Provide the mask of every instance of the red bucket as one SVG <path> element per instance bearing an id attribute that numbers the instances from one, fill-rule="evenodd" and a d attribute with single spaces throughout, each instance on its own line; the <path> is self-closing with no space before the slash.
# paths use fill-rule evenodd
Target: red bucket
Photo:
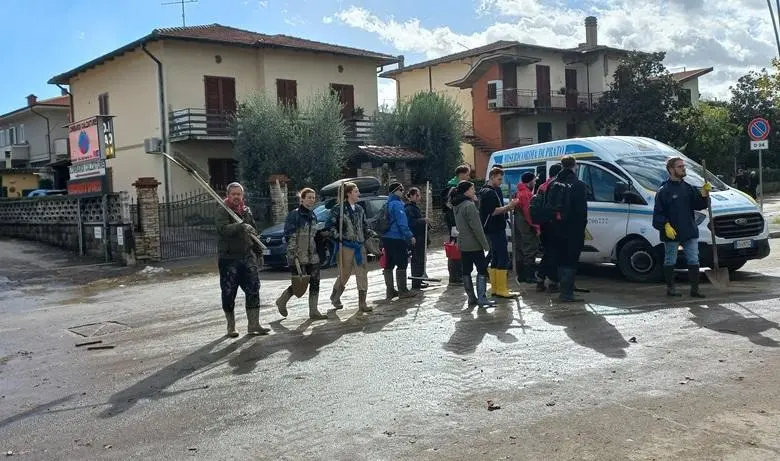
<path id="1" fill-rule="evenodd" d="M 387 258 L 384 247 L 381 251 L 381 254 L 379 258 L 379 264 L 380 268 L 385 269 L 387 265 Z"/>
<path id="2" fill-rule="evenodd" d="M 461 260 L 461 253 L 457 245 L 457 243 L 453 242 L 444 242 L 444 246 L 446 257 L 451 260 Z"/>

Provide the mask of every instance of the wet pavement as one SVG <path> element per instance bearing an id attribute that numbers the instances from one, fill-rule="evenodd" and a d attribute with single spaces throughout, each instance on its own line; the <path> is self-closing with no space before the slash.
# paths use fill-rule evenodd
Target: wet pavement
<path id="1" fill-rule="evenodd" d="M 577 285 L 591 290 L 584 305 L 562 305 L 530 288 L 524 296 L 489 309 L 467 309 L 462 287 L 433 286 L 417 299 L 381 304 L 385 288 L 376 265 L 370 274 L 369 300 L 376 311 L 357 314 L 354 279 L 343 297 L 346 308 L 319 322 L 307 320 L 306 297 L 290 301 L 290 316 L 282 322 L 271 303 L 287 284 L 284 273 L 262 273 L 262 322 L 274 329 L 268 337 L 225 338 L 216 273 L 174 278 L 159 272 L 86 266 L 55 256 L 34 264 L 21 257 L 0 271 L 0 449 L 20 459 L 324 459 L 328 460 L 473 459 L 777 459 L 780 454 L 780 355 L 778 240 L 773 240 L 771 257 L 747 264 L 735 277 L 728 292 L 718 292 L 702 279 L 706 300 L 666 299 L 660 285 L 626 283 L 612 266 L 582 268 Z M 446 267 L 441 250 L 429 254 L 428 275 L 446 279 Z M 320 308 L 324 310 L 336 271 L 325 270 Z M 238 331 L 246 332 L 243 296 L 239 295 Z M 113 349 L 91 350 L 76 343 L 99 341 Z M 0 240 L 2 258 L 19 249 Z M 86 283 L 87 274 L 107 276 L 100 283 Z M 28 264 L 26 279 L 9 268 Z"/>

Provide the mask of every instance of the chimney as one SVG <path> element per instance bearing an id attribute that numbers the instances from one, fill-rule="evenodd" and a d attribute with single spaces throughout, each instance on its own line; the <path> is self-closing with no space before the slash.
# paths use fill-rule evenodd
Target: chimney
<path id="1" fill-rule="evenodd" d="M 598 45 L 597 34 L 597 18 L 593 16 L 589 16 L 585 18 L 586 41 L 586 45 L 590 47 L 594 47 Z"/>
<path id="2" fill-rule="evenodd" d="M 27 106 L 31 106 L 35 105 L 37 101 L 37 97 L 33 94 L 31 94 L 26 97 L 27 101 Z"/>
<path id="3" fill-rule="evenodd" d="M 404 67 L 404 63 L 405 59 L 404 55 L 398 55 L 398 57 L 397 57 L 399 61 L 398 65 L 398 69 L 403 69 Z"/>

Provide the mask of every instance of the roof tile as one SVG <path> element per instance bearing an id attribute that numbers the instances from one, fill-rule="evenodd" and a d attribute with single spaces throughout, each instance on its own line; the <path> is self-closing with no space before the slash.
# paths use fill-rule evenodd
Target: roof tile
<path id="1" fill-rule="evenodd" d="M 363 153 L 369 156 L 382 160 L 423 160 L 424 156 L 422 153 L 406 148 L 394 146 L 359 146 L 358 149 Z"/>

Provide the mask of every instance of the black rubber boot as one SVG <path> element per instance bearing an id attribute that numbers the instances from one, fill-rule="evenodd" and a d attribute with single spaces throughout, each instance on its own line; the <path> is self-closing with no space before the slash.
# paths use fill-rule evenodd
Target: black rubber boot
<path id="1" fill-rule="evenodd" d="M 463 281 L 464 288 L 468 298 L 468 305 L 473 306 L 477 305 L 478 301 L 475 293 L 472 279 L 470 275 L 463 275 L 462 279 Z"/>
<path id="2" fill-rule="evenodd" d="M 583 302 L 583 299 L 574 296 L 574 287 L 575 283 L 574 279 L 576 271 L 576 268 L 560 267 L 559 270 L 559 282 L 560 290 L 559 299 L 564 302 Z"/>
<path id="3" fill-rule="evenodd" d="M 393 273 L 392 269 L 384 269 L 382 273 L 386 287 L 386 296 L 385 301 L 391 301 L 393 298 L 398 296 L 398 292 L 394 289 L 394 282 Z"/>
<path id="4" fill-rule="evenodd" d="M 699 288 L 700 273 L 699 270 L 700 267 L 697 265 L 688 265 L 688 273 L 691 287 L 690 292 L 690 296 L 694 298 L 705 298 L 706 296 L 700 293 Z"/>
<path id="5" fill-rule="evenodd" d="M 675 266 L 664 266 L 664 276 L 666 283 L 666 292 L 667 296 L 674 297 L 678 297 L 682 294 L 677 293 L 675 287 Z"/>
<path id="6" fill-rule="evenodd" d="M 456 260 L 448 259 L 448 267 L 449 279 L 448 283 L 454 285 L 460 285 L 463 283 L 462 278 L 461 260 Z"/>

